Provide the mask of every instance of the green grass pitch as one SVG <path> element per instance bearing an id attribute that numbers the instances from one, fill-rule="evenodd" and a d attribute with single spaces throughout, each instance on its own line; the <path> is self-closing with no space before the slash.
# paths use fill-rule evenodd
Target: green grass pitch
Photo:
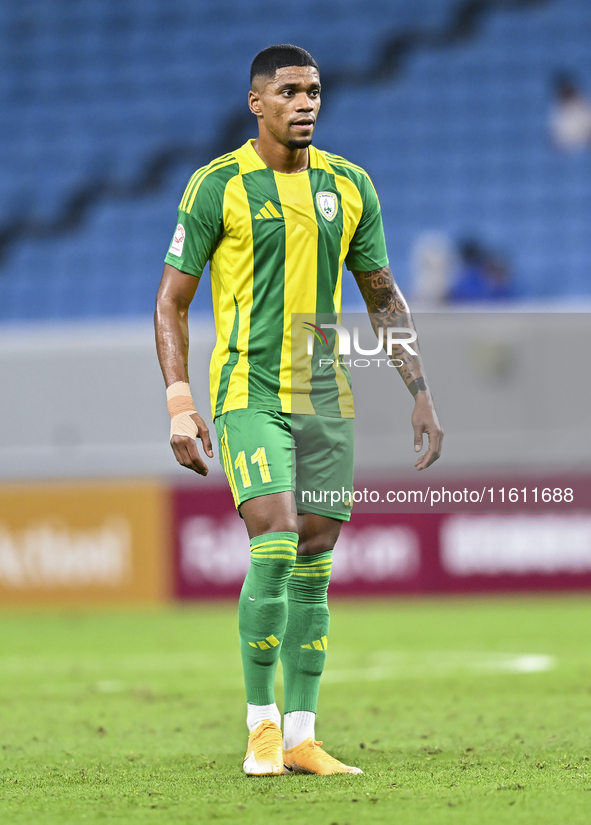
<path id="1" fill-rule="evenodd" d="M 587 597 L 565 597 L 405 600 L 333 603 L 329 657 L 320 701 L 317 734 L 332 754 L 365 770 L 364 776 L 246 778 L 240 770 L 246 743 L 244 704 L 238 655 L 235 605 L 214 604 L 140 612 L 0 615 L 0 821 L 5 825 L 59 825 L 87 823 L 300 823 L 307 825 L 355 825 L 359 823 L 517 825 L 589 825 L 591 816 L 591 607 Z"/>

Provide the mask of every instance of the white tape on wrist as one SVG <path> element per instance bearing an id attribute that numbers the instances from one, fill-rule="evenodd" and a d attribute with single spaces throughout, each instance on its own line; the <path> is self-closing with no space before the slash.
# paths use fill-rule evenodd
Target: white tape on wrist
<path id="1" fill-rule="evenodd" d="M 182 412 L 171 419 L 171 427 L 170 436 L 171 440 L 174 435 L 187 436 L 193 439 L 196 439 L 198 433 L 198 429 L 189 412 Z"/>
<path id="2" fill-rule="evenodd" d="M 175 435 L 186 436 L 195 439 L 198 433 L 198 428 L 191 416 L 196 413 L 195 407 L 191 394 L 189 383 L 180 381 L 172 384 L 167 388 L 167 404 L 171 420 L 171 426 L 170 439 Z"/>

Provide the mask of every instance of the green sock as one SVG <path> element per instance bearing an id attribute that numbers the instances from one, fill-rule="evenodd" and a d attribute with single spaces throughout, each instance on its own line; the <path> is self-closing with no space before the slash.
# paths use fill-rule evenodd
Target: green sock
<path id="1" fill-rule="evenodd" d="M 250 541 L 251 559 L 249 571 L 245 579 L 239 601 L 239 628 L 244 676 L 248 704 L 265 705 L 274 703 L 274 681 L 280 651 L 286 628 L 288 611 L 287 584 L 296 559 L 298 536 L 295 532 L 275 532 L 255 537 Z"/>
<path id="2" fill-rule="evenodd" d="M 284 684 L 284 714 L 296 711 L 316 712 L 321 677 L 325 664 L 329 627 L 329 611 L 327 603 L 327 594 L 332 562 L 332 549 L 315 555 L 298 557 L 287 587 L 289 608 L 288 622 L 281 650 Z"/>

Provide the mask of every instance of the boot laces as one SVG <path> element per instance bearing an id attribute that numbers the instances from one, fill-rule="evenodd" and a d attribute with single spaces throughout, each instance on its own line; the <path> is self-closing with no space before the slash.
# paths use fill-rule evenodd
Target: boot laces
<path id="1" fill-rule="evenodd" d="M 256 753 L 257 757 L 274 757 L 278 746 L 277 739 L 277 728 L 275 724 L 271 722 L 263 722 L 252 738 L 252 745 L 253 749 Z"/>
<path id="2" fill-rule="evenodd" d="M 317 756 L 324 762 L 332 765 L 336 764 L 341 765 L 340 761 L 333 757 L 320 747 L 324 742 L 317 740 L 313 740 L 311 744 L 312 748 L 318 752 Z"/>

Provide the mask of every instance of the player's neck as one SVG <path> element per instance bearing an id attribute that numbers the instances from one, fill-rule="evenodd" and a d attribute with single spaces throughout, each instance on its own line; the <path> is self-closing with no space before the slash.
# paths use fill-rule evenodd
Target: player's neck
<path id="1" fill-rule="evenodd" d="M 293 174 L 307 170 L 309 167 L 309 152 L 308 148 L 293 149 L 280 143 L 275 140 L 271 140 L 265 135 L 261 135 L 253 141 L 253 147 L 268 168 L 281 173 Z"/>

